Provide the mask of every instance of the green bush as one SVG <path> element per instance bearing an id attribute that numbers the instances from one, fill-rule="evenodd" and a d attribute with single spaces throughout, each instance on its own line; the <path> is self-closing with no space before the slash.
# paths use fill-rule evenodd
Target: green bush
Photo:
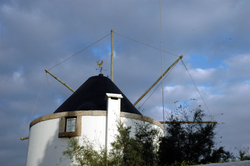
<path id="1" fill-rule="evenodd" d="M 158 156 L 157 152 L 159 132 L 155 128 L 154 130 L 150 124 L 140 123 L 142 124 L 136 124 L 136 129 L 134 137 L 130 137 L 131 127 L 125 127 L 123 123 L 118 122 L 117 128 L 119 133 L 116 137 L 116 141 L 111 144 L 112 148 L 108 154 L 106 152 L 101 146 L 99 151 L 93 148 L 93 144 L 86 139 L 83 139 L 80 146 L 78 139 L 74 138 L 69 139 L 67 149 L 63 153 L 64 156 L 68 158 L 77 166 L 89 165 L 94 166 L 101 165 L 109 166 L 114 165 L 125 166 L 129 165 L 135 166 L 139 166 L 143 165 L 147 166 L 153 166 L 158 164 Z"/>
<path id="2" fill-rule="evenodd" d="M 86 139 L 81 140 L 83 141 L 79 145 L 79 140 L 72 138 L 69 140 L 67 148 L 63 153 L 64 156 L 71 159 L 75 165 L 84 166 L 82 165 L 101 166 L 103 165 L 108 166 L 114 165 L 121 166 L 155 166 L 159 165 L 166 166 L 166 165 L 173 166 L 180 166 L 211 163 L 220 162 L 220 161 L 225 162 L 232 156 L 230 152 L 225 151 L 223 147 L 215 148 L 214 147 L 215 130 L 216 124 L 208 123 L 206 124 L 202 123 L 184 124 L 176 122 L 181 119 L 179 119 L 172 116 L 170 120 L 174 122 L 170 124 L 166 127 L 166 136 L 162 138 L 156 129 L 153 129 L 151 125 L 147 123 L 143 123 L 135 124 L 135 132 L 133 137 L 130 137 L 131 133 L 131 127 L 125 127 L 124 123 L 118 122 L 117 126 L 119 134 L 115 136 L 115 141 L 111 144 L 112 148 L 107 155 L 106 151 L 101 146 L 98 151 L 93 148 L 93 144 Z M 194 112 L 193 121 L 202 121 L 202 118 L 205 116 L 202 110 L 199 109 Z M 242 160 L 249 159 L 250 156 L 243 154 L 241 158 Z"/>

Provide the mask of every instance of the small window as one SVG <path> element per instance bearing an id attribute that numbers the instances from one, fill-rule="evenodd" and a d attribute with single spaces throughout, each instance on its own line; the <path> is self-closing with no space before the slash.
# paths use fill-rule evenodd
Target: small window
<path id="1" fill-rule="evenodd" d="M 66 130 L 64 131 L 69 132 L 76 132 L 76 117 L 72 117 L 74 118 L 66 118 Z"/>
<path id="2" fill-rule="evenodd" d="M 68 137 L 74 137 L 79 136 L 81 135 L 81 131 L 82 117 L 80 116 L 71 116 L 67 117 L 62 117 L 60 118 L 59 127 L 59 131 L 58 136 L 59 138 Z"/>

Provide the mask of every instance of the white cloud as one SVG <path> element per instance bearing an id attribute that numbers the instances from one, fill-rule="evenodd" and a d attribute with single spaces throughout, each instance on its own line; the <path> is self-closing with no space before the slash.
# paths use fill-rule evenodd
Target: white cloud
<path id="1" fill-rule="evenodd" d="M 215 73 L 215 69 L 203 69 L 198 68 L 190 70 L 190 73 L 194 80 L 199 81 L 199 82 L 202 81 L 209 81 L 213 78 Z"/>

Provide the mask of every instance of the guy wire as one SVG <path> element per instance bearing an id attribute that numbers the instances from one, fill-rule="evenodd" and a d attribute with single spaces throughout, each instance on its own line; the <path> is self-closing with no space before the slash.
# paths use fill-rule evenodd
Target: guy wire
<path id="1" fill-rule="evenodd" d="M 37 103 L 39 99 L 43 86 L 46 78 L 46 74 L 43 80 L 43 82 L 38 95 L 33 109 L 32 112 L 32 113 L 28 122 L 28 124 L 30 124 L 33 114 L 36 108 Z M 27 130 L 26 130 L 23 137 L 25 137 Z M 29 129 L 29 126 L 28 127 Z"/>
<path id="2" fill-rule="evenodd" d="M 114 34 L 116 34 L 120 36 L 128 39 L 141 44 L 152 48 L 157 50 L 161 51 L 161 49 L 158 48 L 145 43 L 139 41 L 126 36 L 122 35 L 118 33 L 114 32 Z M 171 55 L 178 57 L 180 56 L 166 51 L 162 50 L 164 52 Z"/>
<path id="3" fill-rule="evenodd" d="M 102 40 L 111 34 L 110 32 L 109 34 L 108 34 L 95 42 L 88 46 L 76 53 L 66 59 L 52 67 L 47 70 L 50 70 L 61 64 L 75 56 L 88 48 Z"/>
<path id="4" fill-rule="evenodd" d="M 207 109 L 212 118 L 213 121 L 214 119 L 207 105 L 200 92 L 192 77 L 189 71 L 184 63 L 185 62 L 181 59 L 182 62 L 190 77 L 197 90 L 199 94 Z"/>

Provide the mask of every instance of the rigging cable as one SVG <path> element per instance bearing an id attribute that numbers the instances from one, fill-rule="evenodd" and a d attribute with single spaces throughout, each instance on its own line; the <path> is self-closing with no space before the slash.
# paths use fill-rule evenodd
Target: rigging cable
<path id="1" fill-rule="evenodd" d="M 105 38 L 110 35 L 110 33 L 108 34 L 95 42 L 83 49 L 71 56 L 59 63 L 49 69 L 50 70 L 61 64 L 75 56 L 88 48 L 97 43 Z M 30 123 L 34 112 L 36 108 L 37 103 L 40 96 L 41 91 L 43 87 L 46 77 L 48 81 L 48 78 L 46 73 L 41 87 L 36 101 L 35 104 L 34 108 L 33 109 L 32 113 L 30 117 L 29 122 Z M 25 131 L 24 136 L 25 136 L 27 131 Z M 48 83 L 49 85 L 49 80 Z M 28 127 L 29 129 L 29 126 Z"/>
<path id="2" fill-rule="evenodd" d="M 137 40 L 131 38 L 120 34 L 115 32 L 113 33 L 116 34 L 120 36 L 128 39 L 141 44 L 152 48 L 157 50 L 161 51 L 161 49 L 158 48 L 150 45 L 148 44 L 146 44 Z M 180 56 L 166 51 L 162 50 L 164 52 L 171 55 L 178 57 Z"/>
<path id="3" fill-rule="evenodd" d="M 50 70 L 61 64 L 75 56 L 88 48 L 102 40 L 111 34 L 110 32 L 109 34 L 108 34 L 95 42 L 88 46 L 76 53 L 66 59 L 61 62 L 50 68 L 48 69 Z"/>
<path id="4" fill-rule="evenodd" d="M 46 74 L 43 80 L 43 82 L 37 97 L 34 107 L 31 114 L 30 118 L 28 122 L 28 124 L 30 124 L 33 114 L 36 108 L 37 103 L 39 99 L 43 86 L 46 78 Z M 23 138 L 25 136 L 28 129 L 29 129 L 29 125 L 27 129 L 25 132 Z M 26 145 L 27 145 L 27 144 L 26 143 Z"/>
<path id="5" fill-rule="evenodd" d="M 196 88 L 198 92 L 206 107 L 209 113 L 212 118 L 213 121 L 214 119 L 207 105 L 200 92 L 192 77 L 189 71 L 184 63 L 185 62 L 181 59 L 182 62 L 190 77 Z"/>

